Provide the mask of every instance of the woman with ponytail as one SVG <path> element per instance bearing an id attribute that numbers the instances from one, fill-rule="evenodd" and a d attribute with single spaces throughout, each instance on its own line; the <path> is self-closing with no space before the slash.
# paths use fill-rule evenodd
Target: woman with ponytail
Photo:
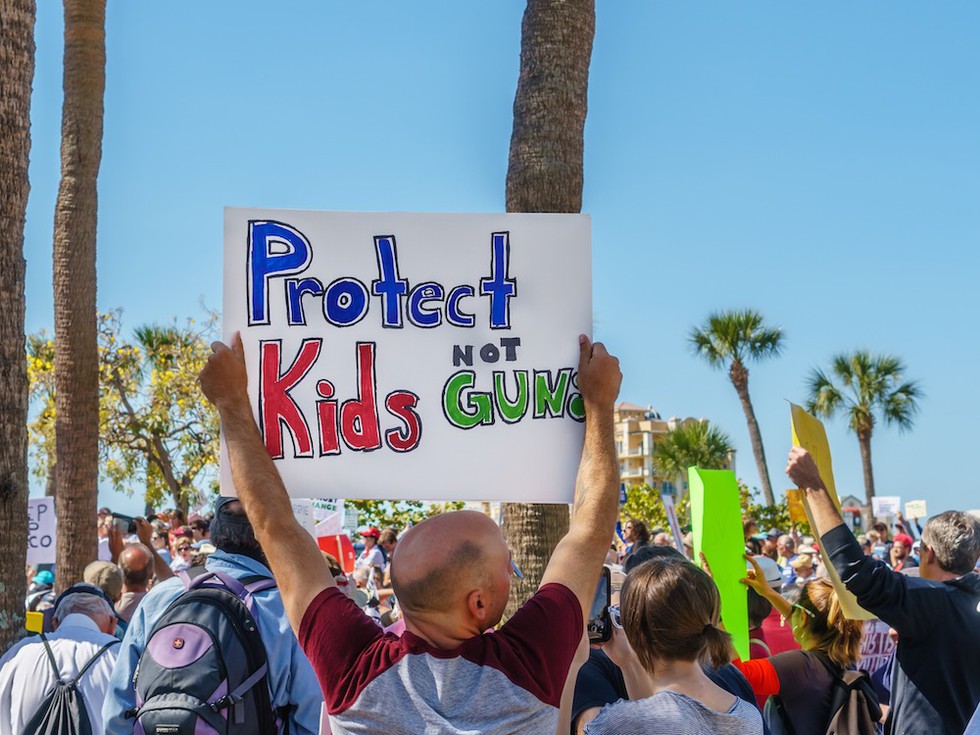
<path id="1" fill-rule="evenodd" d="M 784 732 L 787 724 L 794 735 L 824 735 L 831 716 L 830 708 L 835 684 L 845 669 L 851 669 L 859 659 L 863 626 L 862 621 L 845 619 L 837 594 L 829 580 L 821 578 L 809 580 L 801 589 L 798 601 L 792 604 L 769 586 L 756 560 L 746 555 L 754 570 L 742 582 L 769 601 L 791 625 L 794 637 L 803 650 L 783 652 L 765 659 L 734 662 L 746 677 L 758 696 L 770 696 L 765 709 L 766 720 L 774 732 Z"/>
<path id="2" fill-rule="evenodd" d="M 585 728 L 585 735 L 629 735 L 652 732 L 668 732 L 674 735 L 761 735 L 763 731 L 761 716 L 755 706 L 733 695 L 712 682 L 704 671 L 705 664 L 715 668 L 730 662 L 733 652 L 730 636 L 720 626 L 720 599 L 716 585 L 707 574 L 684 559 L 656 558 L 637 566 L 627 576 L 621 592 L 621 628 L 616 618 L 618 610 L 611 609 L 613 620 L 613 638 L 603 649 L 622 671 L 630 699 L 606 706 Z"/>

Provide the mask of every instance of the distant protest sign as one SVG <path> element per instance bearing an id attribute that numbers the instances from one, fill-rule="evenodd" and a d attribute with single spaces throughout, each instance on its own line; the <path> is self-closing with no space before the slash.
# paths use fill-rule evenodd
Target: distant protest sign
<path id="1" fill-rule="evenodd" d="M 926 500 L 913 500 L 905 503 L 905 517 L 908 519 L 925 519 L 928 515 Z"/>
<path id="2" fill-rule="evenodd" d="M 872 499 L 872 508 L 873 514 L 877 517 L 896 517 L 901 511 L 901 498 L 897 496 L 874 496 Z"/>
<path id="3" fill-rule="evenodd" d="M 241 332 L 249 375 L 249 391 L 261 436 L 292 496 L 391 499 L 441 498 L 535 502 L 571 502 L 583 433 L 584 405 L 577 386 L 578 334 L 592 334 L 590 219 L 583 215 L 525 214 L 370 214 L 226 208 L 225 213 L 224 333 L 226 341 Z M 222 492 L 233 491 L 228 463 L 222 461 Z"/>
<path id="4" fill-rule="evenodd" d="M 54 498 L 47 497 L 28 500 L 28 531 L 27 564 L 31 565 L 55 563 L 56 539 L 56 522 L 54 504 Z"/>

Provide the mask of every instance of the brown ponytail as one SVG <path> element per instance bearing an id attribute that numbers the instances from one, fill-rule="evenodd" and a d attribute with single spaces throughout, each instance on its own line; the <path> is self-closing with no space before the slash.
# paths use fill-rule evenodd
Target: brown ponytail
<path id="1" fill-rule="evenodd" d="M 621 609 L 624 631 L 640 662 L 646 670 L 652 672 L 656 661 L 705 661 L 717 666 L 730 662 L 732 655 L 731 636 L 719 628 L 720 599 L 717 587 L 707 574 L 686 560 L 660 557 L 639 564 L 628 574 L 621 593 Z"/>
<path id="2" fill-rule="evenodd" d="M 829 580 L 818 578 L 807 582 L 802 589 L 798 604 L 811 613 L 808 630 L 815 649 L 825 652 L 832 661 L 842 668 L 849 668 L 859 660 L 863 630 L 863 621 L 849 620 L 845 617 L 838 595 Z"/>

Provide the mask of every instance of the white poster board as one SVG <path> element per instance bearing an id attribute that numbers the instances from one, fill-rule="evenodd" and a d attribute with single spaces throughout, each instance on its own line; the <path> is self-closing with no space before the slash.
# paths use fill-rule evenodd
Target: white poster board
<path id="1" fill-rule="evenodd" d="M 312 502 L 316 537 L 338 535 L 343 533 L 344 499 L 313 499 Z"/>
<path id="2" fill-rule="evenodd" d="M 27 564 L 31 565 L 55 563 L 56 543 L 56 518 L 53 498 L 47 497 L 28 500 L 28 531 Z"/>
<path id="3" fill-rule="evenodd" d="M 872 507 L 873 515 L 877 517 L 896 517 L 901 510 L 901 498 L 897 496 L 874 496 L 872 499 Z"/>
<path id="4" fill-rule="evenodd" d="M 319 497 L 325 489 L 336 497 L 384 499 L 442 498 L 534 502 L 571 502 L 582 440 L 584 408 L 576 383 L 579 333 L 591 334 L 591 261 L 589 216 L 546 214 L 375 214 L 227 208 L 225 214 L 224 337 L 228 343 L 236 331 L 242 335 L 249 375 L 249 391 L 262 437 L 292 497 Z M 222 461 L 222 493 L 234 493 L 227 461 Z"/>
<path id="5" fill-rule="evenodd" d="M 913 500 L 907 502 L 905 505 L 905 518 L 910 520 L 915 519 L 924 519 L 928 517 L 927 504 L 925 500 Z"/>

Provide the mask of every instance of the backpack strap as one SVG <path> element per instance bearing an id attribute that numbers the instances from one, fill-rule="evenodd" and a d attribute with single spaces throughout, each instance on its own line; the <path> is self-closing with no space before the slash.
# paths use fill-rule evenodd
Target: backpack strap
<path id="1" fill-rule="evenodd" d="M 772 655 L 771 650 L 767 643 L 760 639 L 756 638 L 749 638 L 749 644 L 755 644 L 761 647 L 765 650 L 767 657 Z"/>
<path id="2" fill-rule="evenodd" d="M 120 639 L 116 639 L 107 643 L 96 652 L 83 667 L 75 678 L 68 683 L 73 686 L 74 686 L 97 660 L 114 645 L 121 643 Z"/>
<path id="3" fill-rule="evenodd" d="M 234 722 L 241 725 L 245 720 L 244 716 L 243 697 L 248 691 L 265 677 L 268 672 L 268 662 L 262 664 L 257 670 L 230 693 L 210 704 L 211 709 L 215 711 L 231 706 L 234 706 Z"/>
<path id="4" fill-rule="evenodd" d="M 56 682 L 60 685 L 65 683 L 61 675 L 60 669 L 53 654 L 49 641 L 43 632 L 39 634 L 49 661 L 55 676 Z"/>

